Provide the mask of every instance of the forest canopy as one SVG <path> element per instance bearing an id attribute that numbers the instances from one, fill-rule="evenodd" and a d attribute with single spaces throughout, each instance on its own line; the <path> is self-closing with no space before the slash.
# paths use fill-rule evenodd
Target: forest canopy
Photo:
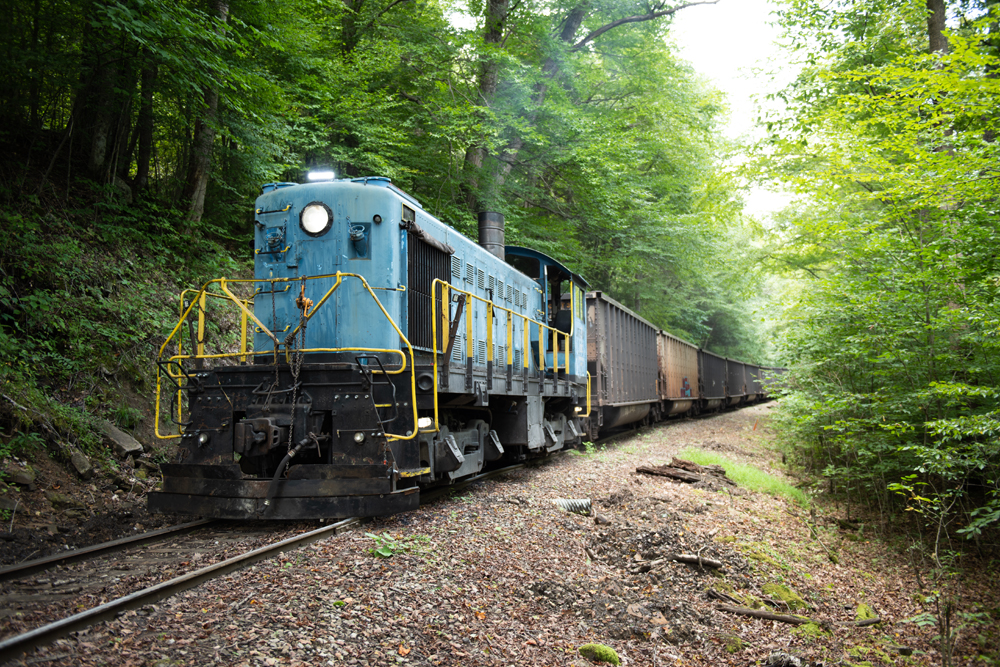
<path id="1" fill-rule="evenodd" d="M 6 196 L 16 200 L 28 188 L 45 209 L 70 208 L 80 178 L 105 189 L 118 206 L 135 209 L 154 201 L 177 218 L 164 224 L 187 237 L 233 243 L 249 238 L 252 201 L 263 181 L 300 180 L 311 167 L 331 167 L 338 176 L 385 175 L 418 198 L 431 212 L 474 238 L 477 212 L 494 209 L 506 215 L 508 242 L 530 245 L 556 256 L 661 327 L 721 353 L 767 361 L 768 348 L 752 315 L 754 290 L 741 263 L 746 240 L 738 192 L 714 164 L 726 148 L 717 136 L 725 104 L 674 52 L 668 41 L 673 14 L 699 2 L 615 3 L 489 0 L 458 6 L 436 0 L 295 0 L 279 3 L 244 0 L 39 0 L 12 5 L 0 43 L 7 65 L 0 74 L 0 140 L 9 147 L 2 180 Z M 456 11 L 469 16 L 471 29 L 455 26 Z"/>

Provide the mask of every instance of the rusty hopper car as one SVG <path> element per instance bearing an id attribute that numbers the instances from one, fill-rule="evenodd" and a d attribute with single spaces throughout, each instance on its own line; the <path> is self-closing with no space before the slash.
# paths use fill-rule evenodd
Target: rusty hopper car
<path id="1" fill-rule="evenodd" d="M 726 358 L 720 356 L 703 349 L 699 350 L 700 410 L 705 411 L 719 410 L 727 404 L 726 397 L 727 369 Z"/>
<path id="2" fill-rule="evenodd" d="M 658 380 L 658 392 L 661 403 L 654 408 L 657 413 L 654 417 L 684 414 L 692 410 L 699 398 L 698 347 L 666 332 L 660 330 L 657 335 L 659 375 Z"/>
<path id="3" fill-rule="evenodd" d="M 591 376 L 591 409 L 589 435 L 593 440 L 599 430 L 612 428 L 639 421 L 649 422 L 652 405 L 658 403 L 657 327 L 601 292 L 587 293 L 587 320 L 588 370 Z"/>

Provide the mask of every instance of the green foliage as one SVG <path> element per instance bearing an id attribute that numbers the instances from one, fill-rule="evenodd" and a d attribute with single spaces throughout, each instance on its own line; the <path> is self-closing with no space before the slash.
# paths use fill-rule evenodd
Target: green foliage
<path id="1" fill-rule="evenodd" d="M 396 538 L 392 537 L 389 532 L 384 532 L 380 535 L 366 532 L 365 536 L 373 540 L 376 545 L 371 549 L 369 549 L 369 553 L 377 557 L 385 558 L 389 558 L 400 553 L 415 551 L 419 551 L 425 548 L 430 539 L 425 536 L 412 536 Z"/>
<path id="2" fill-rule="evenodd" d="M 778 497 L 782 497 L 803 507 L 808 507 L 810 503 L 809 496 L 800 489 L 793 486 L 775 476 L 748 465 L 734 462 L 716 453 L 692 448 L 686 448 L 678 453 L 678 457 L 702 465 L 720 465 L 725 469 L 727 476 L 739 485 L 752 491 L 764 493 Z"/>
<path id="3" fill-rule="evenodd" d="M 760 308 L 763 283 L 750 272 L 746 229 L 735 184 L 712 164 L 732 151 L 716 137 L 724 102 L 672 53 L 665 39 L 670 19 L 622 23 L 582 49 L 573 44 L 590 30 L 621 18 L 633 8 L 602 4 L 580 6 L 587 15 L 576 34 L 558 37 L 572 8 L 545 0 L 518 3 L 506 17 L 503 44 L 487 41 L 481 24 L 471 31 L 453 27 L 448 15 L 462 9 L 449 2 L 375 0 L 355 5 L 328 2 L 228 3 L 227 21 L 220 21 L 214 4 L 157 0 L 43 0 L 15 5 L 0 44 L 9 61 L 0 78 L 0 144 L 11 143 L 26 175 L 39 163 L 52 165 L 31 189 L 69 196 L 72 175 L 85 173 L 107 187 L 107 202 L 121 198 L 123 188 L 140 197 L 125 211 L 94 208 L 101 215 L 132 214 L 138 224 L 124 233 L 138 242 L 152 220 L 172 219 L 182 236 L 164 231 L 164 240 L 210 238 L 238 242 L 249 238 L 249 201 L 262 181 L 297 180 L 312 166 L 330 166 L 341 176 L 385 175 L 420 198 L 426 207 L 463 232 L 475 237 L 477 202 L 506 214 L 508 242 L 533 245 L 556 256 L 659 326 L 722 353 L 764 360 L 772 351 L 754 310 Z M 196 135 L 212 93 L 218 94 L 211 172 L 202 220 L 177 219 L 163 209 L 185 208 Z M 75 155 L 104 155 L 101 165 L 75 165 L 61 143 L 74 131 Z M 155 159 L 139 150 L 145 128 L 155 139 Z M 485 150 L 486 162 L 474 169 L 465 158 L 475 146 Z M 496 90 L 484 99 L 485 70 L 496 71 Z M 466 10 L 481 20 L 486 3 L 472 3 Z M 96 129 L 104 119 L 113 141 Z M 148 167 L 148 184 L 138 177 Z"/>
<path id="4" fill-rule="evenodd" d="M 18 432 L 5 446 L 14 454 L 47 444 L 58 456 L 64 456 L 68 444 L 100 459 L 108 452 L 102 446 L 97 422 L 104 417 L 131 431 L 141 424 L 144 412 L 128 406 L 125 398 L 135 393 L 152 394 L 152 358 L 177 321 L 176 282 L 200 282 L 219 273 L 238 274 L 245 269 L 236 264 L 222 247 L 204 240 L 195 251 L 179 231 L 180 212 L 149 202 L 130 207 L 106 199 L 106 190 L 83 181 L 66 206 L 50 210 L 32 201 L 17 201 L 10 192 L 0 192 L 6 205 L 0 213 L 0 231 L 19 242 L 0 249 L 0 380 L 5 401 L 0 406 L 0 420 Z M 218 330 L 223 323 L 209 321 L 209 327 Z"/>
<path id="5" fill-rule="evenodd" d="M 864 4 L 796 0 L 786 3 L 781 20 L 794 44 L 811 54 L 800 79 L 782 94 L 790 104 L 786 113 L 768 119 L 770 134 L 757 168 L 803 195 L 798 206 L 776 219 L 767 256 L 796 286 L 788 298 L 782 348 L 796 369 L 779 420 L 786 446 L 807 466 L 829 477 L 832 488 L 880 511 L 887 520 L 907 509 L 910 522 L 939 546 L 957 531 L 973 539 L 1000 523 L 1000 428 L 1000 375 L 997 249 L 1000 244 L 994 172 L 1000 151 L 996 142 L 1000 90 L 992 73 L 999 65 L 994 20 L 973 4 L 964 7 L 959 26 L 948 33 L 949 52 L 928 54 L 924 2 L 896 0 Z"/>

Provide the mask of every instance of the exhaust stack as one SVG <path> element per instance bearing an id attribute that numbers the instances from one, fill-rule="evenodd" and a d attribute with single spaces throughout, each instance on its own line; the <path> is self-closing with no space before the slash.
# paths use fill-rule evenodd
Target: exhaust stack
<path id="1" fill-rule="evenodd" d="M 500 213 L 491 211 L 483 211 L 478 213 L 478 241 L 479 245 L 502 260 L 505 260 L 504 219 L 504 215 Z"/>

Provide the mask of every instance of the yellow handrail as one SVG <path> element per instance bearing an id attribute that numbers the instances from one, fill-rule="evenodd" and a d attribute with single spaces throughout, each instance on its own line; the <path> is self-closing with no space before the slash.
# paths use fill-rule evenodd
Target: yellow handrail
<path id="1" fill-rule="evenodd" d="M 435 279 L 432 284 L 432 294 L 436 294 L 439 285 L 442 291 L 442 307 L 440 317 L 442 328 L 442 349 L 438 349 L 438 299 L 432 297 L 432 337 L 434 390 L 433 395 L 434 417 L 433 429 L 426 429 L 422 432 L 436 432 L 440 431 L 439 418 L 438 389 L 439 383 L 439 355 L 448 349 L 448 326 L 450 315 L 450 300 L 445 301 L 445 296 L 454 291 L 466 296 L 466 304 L 463 315 L 466 321 L 466 358 L 473 357 L 472 301 L 477 300 L 487 305 L 487 358 L 492 361 L 492 310 L 497 309 L 507 313 L 507 347 L 505 357 L 506 365 L 513 366 L 513 356 L 510 351 L 513 344 L 513 317 L 523 319 L 524 344 L 522 351 L 522 361 L 524 370 L 530 368 L 530 325 L 539 326 L 539 369 L 544 372 L 546 368 L 543 330 L 553 332 L 554 345 L 553 356 L 553 371 L 558 374 L 558 338 L 561 334 L 565 339 L 565 370 L 569 373 L 570 358 L 569 351 L 571 334 L 560 331 L 548 325 L 455 286 L 441 279 Z M 445 314 L 445 303 L 449 314 Z"/>
<path id="2" fill-rule="evenodd" d="M 417 409 L 414 352 L 411 344 L 374 293 L 375 289 L 404 292 L 406 287 L 372 288 L 364 277 L 356 273 L 338 273 L 300 278 L 235 279 L 220 278 L 205 283 L 187 307 L 183 305 L 185 296 L 196 290 L 184 290 L 181 294 L 180 319 L 159 350 L 158 359 L 178 364 L 182 361 L 192 359 L 214 359 L 237 358 L 245 362 L 246 358 L 272 354 L 277 364 L 279 347 L 285 346 L 285 359 L 290 362 L 291 344 L 302 323 L 282 342 L 249 309 L 253 299 L 240 299 L 231 292 L 226 284 L 268 282 L 273 293 L 276 283 L 290 283 L 298 281 L 334 278 L 336 283 L 303 316 L 307 323 L 341 284 L 344 278 L 358 279 L 406 347 L 408 355 L 399 349 L 349 347 L 341 348 L 305 348 L 294 351 L 301 354 L 317 352 L 359 352 L 397 354 L 401 357 L 399 367 L 386 370 L 373 369 L 372 372 L 393 375 L 404 373 L 409 366 L 411 377 L 411 400 L 414 428 L 409 434 L 385 434 L 388 440 L 408 440 L 417 437 Z M 239 353 L 204 354 L 205 306 L 209 296 L 234 303 L 240 311 L 242 328 Z M 199 322 L 195 354 L 186 356 L 182 351 L 182 339 L 177 337 L 178 353 L 165 359 L 165 352 L 190 314 L 197 303 Z M 162 378 L 164 374 L 178 380 L 187 376 L 182 372 L 176 374 L 158 367 L 156 385 L 155 418 L 154 432 L 157 438 L 164 439 L 180 438 L 181 434 L 161 434 L 159 430 L 161 409 Z M 249 319 L 257 325 L 257 329 L 273 341 L 275 348 L 271 352 L 247 350 L 246 330 Z M 182 413 L 182 387 L 177 388 L 177 414 L 180 422 Z M 222 294 L 209 291 L 209 286 L 217 284 Z"/>

